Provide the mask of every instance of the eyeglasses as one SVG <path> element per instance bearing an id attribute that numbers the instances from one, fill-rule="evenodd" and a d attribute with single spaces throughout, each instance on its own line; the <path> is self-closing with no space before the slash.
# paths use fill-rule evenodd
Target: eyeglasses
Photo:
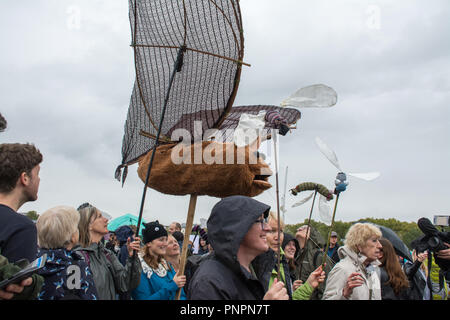
<path id="1" fill-rule="evenodd" d="M 272 230 L 268 231 L 268 233 L 273 234 L 278 234 L 278 230 L 276 229 L 270 229 Z M 283 233 L 283 230 L 280 230 L 280 233 Z"/>
<path id="2" fill-rule="evenodd" d="M 264 225 L 268 225 L 268 218 L 261 218 L 257 220 L 253 223 L 260 223 L 261 225 L 261 229 L 264 229 Z"/>
<path id="3" fill-rule="evenodd" d="M 93 207 L 92 205 L 87 202 L 82 204 L 77 208 L 77 210 L 81 210 L 85 208 L 92 207 Z"/>

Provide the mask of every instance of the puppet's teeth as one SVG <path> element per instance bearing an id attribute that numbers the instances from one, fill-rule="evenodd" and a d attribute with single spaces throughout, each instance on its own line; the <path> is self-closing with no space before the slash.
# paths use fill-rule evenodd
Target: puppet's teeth
<path id="1" fill-rule="evenodd" d="M 262 189 L 268 189 L 272 187 L 272 185 L 268 182 L 261 180 L 254 180 L 253 183 L 255 185 Z"/>

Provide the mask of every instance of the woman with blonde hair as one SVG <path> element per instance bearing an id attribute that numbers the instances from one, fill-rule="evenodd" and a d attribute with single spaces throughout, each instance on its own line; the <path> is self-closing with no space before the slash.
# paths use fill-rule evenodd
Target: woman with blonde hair
<path id="1" fill-rule="evenodd" d="M 140 257 L 143 270 L 139 285 L 132 293 L 133 300 L 174 300 L 177 289 L 182 288 L 180 300 L 185 300 L 186 296 L 183 289 L 182 289 L 186 282 L 186 277 L 183 275 L 178 275 L 170 264 L 165 260 L 164 256 L 166 255 L 168 234 L 165 228 L 157 221 L 146 223 L 143 232 L 144 246 L 141 252 Z"/>
<path id="2" fill-rule="evenodd" d="M 80 235 L 80 240 L 81 248 L 77 248 L 76 251 L 81 253 L 92 271 L 96 288 L 97 288 L 99 299 L 104 300 L 117 300 L 120 294 L 124 294 L 132 290 L 138 286 L 142 269 L 138 259 L 128 259 L 125 266 L 122 265 L 115 254 L 106 248 L 101 241 L 105 235 L 109 233 L 107 227 L 108 223 L 108 219 L 103 216 L 100 210 L 88 203 L 84 203 L 78 209 L 80 220 L 78 227 Z M 140 249 L 140 240 L 137 236 L 132 242 L 130 237 L 125 245 L 127 245 L 129 257 L 132 257 L 134 251 L 138 252 Z"/>
<path id="3" fill-rule="evenodd" d="M 372 224 L 368 223 L 356 223 L 350 227 L 345 238 L 344 245 L 338 249 L 338 253 L 341 260 L 335 265 L 329 274 L 326 282 L 325 291 L 322 298 L 324 300 L 381 300 L 380 271 L 378 267 L 380 264 L 378 257 L 381 247 L 380 239 L 382 234 L 379 228 Z"/>
<path id="4" fill-rule="evenodd" d="M 38 297 L 39 300 L 66 300 L 70 299 L 97 300 L 97 293 L 91 271 L 83 259 L 83 257 L 76 252 L 72 250 L 77 244 L 79 240 L 78 223 L 80 219 L 78 212 L 74 208 L 67 206 L 57 206 L 46 211 L 39 216 L 36 224 L 38 236 L 38 243 L 39 247 L 38 256 L 47 255 L 46 263 L 43 269 L 39 270 L 39 274 L 44 277 L 44 284 Z"/>

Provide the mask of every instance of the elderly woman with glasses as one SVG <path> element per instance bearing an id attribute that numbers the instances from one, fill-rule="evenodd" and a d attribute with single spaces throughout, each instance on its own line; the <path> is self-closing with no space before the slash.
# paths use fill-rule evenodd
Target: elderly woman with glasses
<path id="1" fill-rule="evenodd" d="M 266 290 L 271 287 L 274 282 L 275 278 L 279 278 L 285 285 L 290 299 L 297 300 L 309 300 L 314 290 L 318 287 L 320 283 L 324 282 L 325 274 L 320 266 L 310 274 L 304 284 L 296 282 L 294 287 L 292 280 L 290 267 L 286 258 L 286 254 L 283 248 L 281 248 L 284 238 L 283 230 L 285 226 L 282 220 L 278 221 L 277 214 L 270 210 L 266 227 L 268 231 L 266 237 L 269 250 L 255 258 L 252 264 L 258 278 L 262 283 Z M 278 274 L 278 254 L 280 254 L 280 274 Z M 263 221 L 260 226 L 263 228 Z"/>
<path id="2" fill-rule="evenodd" d="M 380 272 L 379 267 L 380 263 L 378 259 L 382 246 L 379 240 L 382 234 L 379 228 L 372 224 L 368 223 L 355 223 L 348 231 L 344 242 L 344 246 L 339 248 L 338 252 L 341 259 L 334 267 L 331 271 L 326 282 L 326 287 L 323 296 L 323 300 L 381 300 L 381 295 Z"/>
<path id="3" fill-rule="evenodd" d="M 78 227 L 79 231 L 81 248 L 77 248 L 77 251 L 81 253 L 92 271 L 96 288 L 97 288 L 99 299 L 104 300 L 116 300 L 118 295 L 125 294 L 136 288 L 139 284 L 142 268 L 139 259 L 128 259 L 125 266 L 122 265 L 115 254 L 106 248 L 101 241 L 104 236 L 109 233 L 107 227 L 108 219 L 103 216 L 101 211 L 86 202 L 78 208 L 80 219 Z M 140 249 L 140 240 L 137 236 L 134 240 L 128 239 L 127 244 L 129 257 L 133 257 L 134 251 L 138 252 Z"/>

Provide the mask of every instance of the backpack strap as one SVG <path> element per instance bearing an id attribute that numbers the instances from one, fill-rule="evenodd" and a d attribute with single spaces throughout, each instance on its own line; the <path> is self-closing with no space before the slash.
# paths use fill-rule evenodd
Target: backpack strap
<path id="1" fill-rule="evenodd" d="M 109 250 L 105 248 L 103 248 L 103 251 L 108 261 L 109 261 L 112 267 L 113 264 L 111 254 Z"/>
<path id="2" fill-rule="evenodd" d="M 433 288 L 431 278 L 432 258 L 433 260 L 432 252 L 429 250 L 427 251 L 428 255 L 428 271 L 427 284 L 429 288 L 430 292 L 430 300 L 434 300 L 433 295 Z"/>
<path id="3" fill-rule="evenodd" d="M 81 253 L 84 258 L 84 259 L 89 267 L 90 267 L 90 260 L 89 256 L 87 252 L 83 250 L 79 250 L 81 251 L 77 251 Z"/>
<path id="4" fill-rule="evenodd" d="M 113 273 L 112 269 L 113 267 L 112 259 L 108 250 L 104 249 L 103 251 L 106 257 L 109 262 L 109 264 L 107 264 L 108 270 L 110 270 L 111 273 Z M 84 259 L 90 269 L 90 259 L 89 255 L 86 251 L 82 250 L 79 251 L 84 258 Z"/>

